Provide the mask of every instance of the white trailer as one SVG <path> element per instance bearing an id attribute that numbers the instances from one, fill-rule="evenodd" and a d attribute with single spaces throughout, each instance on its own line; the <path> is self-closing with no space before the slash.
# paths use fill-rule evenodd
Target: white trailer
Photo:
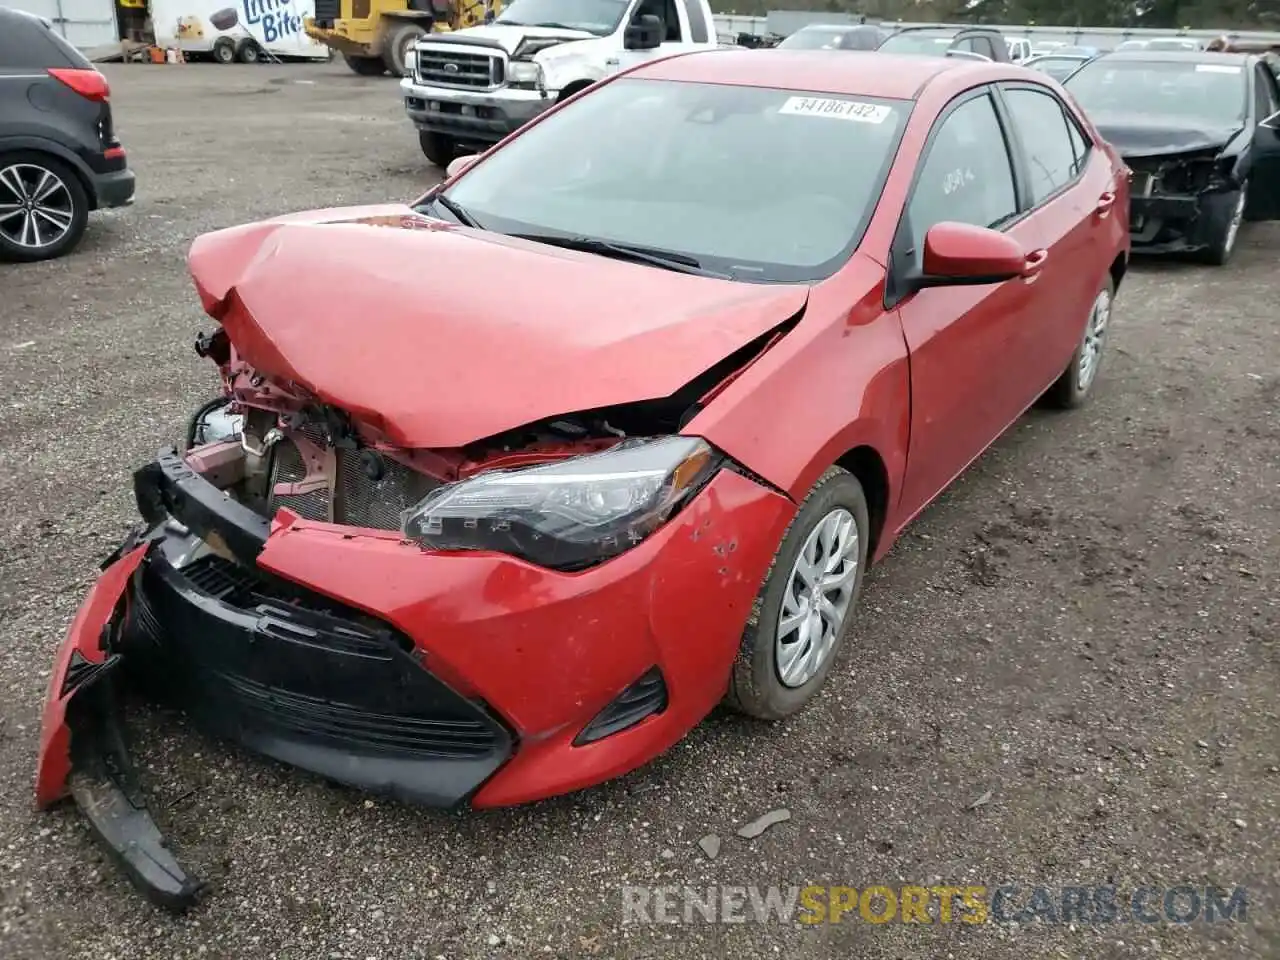
<path id="1" fill-rule="evenodd" d="M 262 59 L 293 58 L 328 60 L 331 54 L 330 49 L 307 36 L 302 27 L 304 18 L 314 16 L 314 0 L 149 0 L 156 45 L 167 48 L 179 48 L 186 54 L 208 54 L 220 62 L 255 62 Z"/>

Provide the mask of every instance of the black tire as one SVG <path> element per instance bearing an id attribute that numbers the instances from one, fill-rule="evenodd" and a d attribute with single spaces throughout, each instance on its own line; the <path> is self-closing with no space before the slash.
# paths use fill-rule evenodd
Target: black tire
<path id="1" fill-rule="evenodd" d="M 407 77 L 406 56 L 408 46 L 417 42 L 428 31 L 422 26 L 415 23 L 405 23 L 394 27 L 388 31 L 384 43 L 384 59 L 388 69 L 394 77 Z"/>
<path id="2" fill-rule="evenodd" d="M 567 99 L 592 86 L 592 82 L 579 82 L 570 85 L 561 91 L 557 98 L 557 103 Z"/>
<path id="3" fill-rule="evenodd" d="M 725 703 L 736 711 L 761 719 L 775 720 L 790 716 L 805 706 L 818 693 L 839 655 L 854 616 L 865 572 L 869 537 L 869 516 L 865 493 L 856 477 L 837 466 L 827 470 L 807 495 L 783 537 L 754 604 L 732 671 Z M 858 536 L 858 564 L 847 611 L 835 643 L 816 673 L 801 685 L 792 688 L 781 681 L 777 659 L 777 630 L 786 591 L 790 589 L 794 564 L 807 539 L 821 521 L 837 508 L 844 508 L 854 517 Z"/>
<path id="4" fill-rule="evenodd" d="M 236 48 L 236 58 L 239 62 L 247 64 L 258 63 L 263 59 L 262 54 L 262 49 L 255 39 L 247 38 L 239 42 Z"/>
<path id="5" fill-rule="evenodd" d="M 1109 340 L 1112 313 L 1114 304 L 1115 284 L 1109 273 L 1099 288 L 1086 319 L 1081 337 L 1066 367 L 1060 376 L 1041 398 L 1042 406 L 1061 410 L 1078 408 L 1086 402 L 1091 394 L 1105 357 L 1105 348 Z M 1095 311 L 1099 298 L 1105 293 L 1108 299 L 1107 311 L 1100 341 L 1095 328 Z M 1082 360 L 1087 350 L 1092 350 L 1092 343 L 1097 343 L 1097 350 L 1093 361 L 1094 365 L 1085 382 L 1081 380 Z"/>
<path id="6" fill-rule="evenodd" d="M 8 173 L 2 178 L 7 185 L 15 183 L 11 170 L 18 170 L 22 178 L 22 185 L 28 189 L 34 187 L 46 172 L 57 178 L 63 186 L 48 198 L 50 208 L 69 213 L 70 221 L 63 235 L 54 242 L 37 247 L 21 244 L 7 234 L 17 229 L 21 239 L 21 229 L 10 226 L 12 217 L 0 226 L 0 259 L 12 262 L 33 262 L 52 259 L 65 255 L 77 246 L 82 238 L 87 224 L 90 202 L 85 186 L 75 171 L 62 161 L 43 153 L 27 151 L 0 154 L 0 173 Z M 0 186 L 0 203 L 14 203 L 10 186 Z M 47 227 L 52 225 L 41 219 Z"/>
<path id="7" fill-rule="evenodd" d="M 234 41 L 227 37 L 220 37 L 214 42 L 211 53 L 213 59 L 216 63 L 223 64 L 229 64 L 235 62 L 236 56 L 236 49 Z"/>
<path id="8" fill-rule="evenodd" d="M 381 57 L 361 57 L 343 54 L 343 58 L 348 68 L 358 75 L 363 76 L 382 76 L 388 71 L 386 65 Z"/>
<path id="9" fill-rule="evenodd" d="M 1244 219 L 1244 211 L 1247 205 L 1247 191 L 1248 185 L 1247 180 L 1238 191 L 1207 195 L 1204 200 L 1205 208 L 1201 214 L 1207 218 L 1210 241 L 1209 246 L 1199 254 L 1202 261 L 1215 266 L 1222 266 L 1228 263 L 1237 245 L 1240 226 Z"/>
<path id="10" fill-rule="evenodd" d="M 435 132 L 419 131 L 420 146 L 424 154 L 431 163 L 443 169 L 458 155 L 458 143 L 447 136 Z"/>

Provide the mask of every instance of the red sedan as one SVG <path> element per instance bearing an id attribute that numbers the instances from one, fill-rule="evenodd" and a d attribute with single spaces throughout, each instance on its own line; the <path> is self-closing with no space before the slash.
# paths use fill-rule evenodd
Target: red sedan
<path id="1" fill-rule="evenodd" d="M 195 414 L 184 450 L 166 450 L 134 476 L 142 522 L 104 567 L 59 652 L 45 713 L 37 791 L 41 806 L 71 794 L 132 877 L 156 901 L 182 909 L 201 889 L 164 844 L 140 799 L 119 734 L 118 691 L 126 685 L 181 706 L 201 728 L 324 777 L 416 803 L 486 807 L 532 801 L 617 777 L 667 750 L 722 700 L 757 718 L 785 718 L 818 694 L 849 635 L 866 564 L 885 555 L 906 524 L 1037 399 L 1072 408 L 1090 396 L 1107 340 L 1113 297 L 1128 264 L 1127 183 L 1122 163 L 1052 80 L 1013 65 L 816 51 L 719 51 L 664 58 L 621 74 L 554 108 L 414 204 L 322 211 L 219 231 L 196 240 L 189 261 L 204 308 L 219 325 L 196 345 L 221 371 L 224 394 Z"/>

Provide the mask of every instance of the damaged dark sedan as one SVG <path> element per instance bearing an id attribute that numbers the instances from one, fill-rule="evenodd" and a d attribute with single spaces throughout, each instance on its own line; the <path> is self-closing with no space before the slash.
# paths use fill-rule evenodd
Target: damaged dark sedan
<path id="1" fill-rule="evenodd" d="M 1131 242 L 1135 253 L 1189 253 L 1218 266 L 1226 263 L 1234 251 L 1242 222 L 1280 218 L 1280 95 L 1274 75 L 1259 57 L 1207 52 L 1159 52 L 1142 50 L 1111 53 L 1084 65 L 1064 84 L 1131 169 Z"/>

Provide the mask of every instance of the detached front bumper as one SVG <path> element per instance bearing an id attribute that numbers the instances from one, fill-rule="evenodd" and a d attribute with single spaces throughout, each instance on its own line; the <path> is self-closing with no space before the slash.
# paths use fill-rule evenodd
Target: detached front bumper
<path id="1" fill-rule="evenodd" d="M 638 547 L 599 567 L 572 575 L 545 570 L 501 554 L 430 554 L 390 533 L 304 521 L 281 509 L 269 525 L 169 454 L 137 473 L 134 486 L 146 524 L 115 554 L 84 602 L 59 652 L 46 703 L 37 784 L 37 802 L 43 807 L 70 793 L 134 882 L 155 902 L 180 911 L 194 901 L 201 887 L 175 862 L 147 813 L 129 765 L 114 695 L 122 683 L 183 708 L 203 730 L 334 781 L 415 803 L 485 807 L 521 803 L 580 788 L 629 771 L 665 750 L 701 719 L 722 697 L 754 597 L 794 504 L 737 473 L 724 470 L 670 523 Z"/>
<path id="2" fill-rule="evenodd" d="M 410 77 L 400 81 L 406 112 L 420 131 L 444 135 L 464 142 L 495 143 L 537 117 L 554 103 L 554 99 L 545 92 L 504 87 L 496 91 L 474 93 L 462 90 L 424 85 Z"/>

